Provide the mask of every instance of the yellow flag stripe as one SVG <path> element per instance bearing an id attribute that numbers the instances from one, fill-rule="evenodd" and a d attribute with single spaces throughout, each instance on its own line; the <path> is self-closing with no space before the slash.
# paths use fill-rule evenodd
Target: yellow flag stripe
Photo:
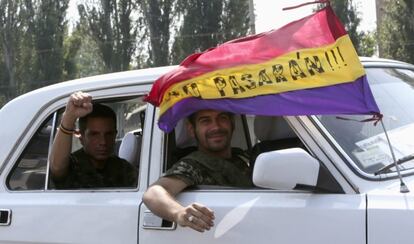
<path id="1" fill-rule="evenodd" d="M 162 114 L 176 103 L 186 98 L 193 97 L 204 99 L 235 98 L 246 98 L 260 95 L 275 94 L 290 91 L 328 86 L 343 83 L 352 82 L 366 73 L 360 61 L 348 35 L 344 35 L 334 43 L 326 46 L 316 48 L 300 49 L 272 59 L 263 63 L 235 66 L 235 67 L 217 70 L 175 84 L 168 88 L 164 95 L 162 103 L 160 105 L 160 114 Z"/>

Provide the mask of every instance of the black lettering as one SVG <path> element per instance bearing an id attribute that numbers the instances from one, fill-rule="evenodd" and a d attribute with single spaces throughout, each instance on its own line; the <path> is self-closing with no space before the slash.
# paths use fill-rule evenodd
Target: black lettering
<path id="1" fill-rule="evenodd" d="M 232 87 L 233 88 L 233 92 L 235 95 L 239 93 L 240 90 L 241 93 L 245 92 L 245 89 L 241 86 L 239 84 L 235 76 L 229 76 L 229 80 L 230 84 Z"/>
<path id="2" fill-rule="evenodd" d="M 344 59 L 341 53 L 341 51 L 338 45 L 337 49 L 338 53 L 341 58 L 343 63 L 344 63 L 344 66 L 347 66 L 347 64 L 346 64 Z"/>
<path id="3" fill-rule="evenodd" d="M 329 53 L 327 52 L 325 52 L 325 56 L 327 60 L 328 63 L 333 71 L 334 71 L 334 69 L 331 62 L 329 57 Z"/>
<path id="4" fill-rule="evenodd" d="M 250 84 L 246 85 L 245 86 L 245 87 L 251 90 L 256 88 L 256 83 L 253 79 L 252 81 L 252 75 L 250 74 L 244 74 L 241 76 L 241 80 L 244 82 L 248 82 Z"/>
<path id="5" fill-rule="evenodd" d="M 183 87 L 183 91 L 188 95 L 189 94 L 194 97 L 201 97 L 201 95 L 198 89 L 198 87 L 196 83 L 193 83 L 186 85 Z"/>
<path id="6" fill-rule="evenodd" d="M 258 85 L 263 87 L 264 83 L 271 84 L 272 84 L 272 82 L 270 78 L 266 73 L 266 70 L 264 69 L 259 71 L 259 78 Z"/>
<path id="7" fill-rule="evenodd" d="M 318 56 L 313 56 L 313 60 L 310 59 L 312 58 L 306 57 L 305 59 L 305 63 L 309 73 L 313 76 L 314 74 L 315 76 L 315 72 L 322 73 L 324 73 L 325 72 L 322 66 L 321 61 L 320 61 Z"/>
<path id="8" fill-rule="evenodd" d="M 277 83 L 282 82 L 286 82 L 287 80 L 287 79 L 283 74 L 283 66 L 279 64 L 272 66 L 273 70 L 273 74 L 275 78 Z"/>
<path id="9" fill-rule="evenodd" d="M 335 49 L 331 50 L 332 55 L 336 64 L 338 64 L 338 62 L 337 58 L 335 54 L 335 50 L 333 50 Z"/>
<path id="10" fill-rule="evenodd" d="M 216 77 L 215 79 L 214 77 L 214 81 L 217 88 L 221 96 L 224 97 L 226 95 L 224 91 L 224 87 L 225 88 L 227 84 L 226 85 L 226 80 L 224 78 L 220 77 Z"/>
<path id="11" fill-rule="evenodd" d="M 165 100 L 168 101 L 169 101 L 173 98 L 171 97 L 179 97 L 180 95 L 180 93 L 176 91 L 170 91 L 172 92 L 168 92 L 168 93 Z"/>
<path id="12" fill-rule="evenodd" d="M 305 78 L 306 76 L 305 74 L 298 64 L 295 60 L 290 60 L 289 63 L 290 73 L 292 77 L 293 80 L 297 80 L 299 78 Z"/>

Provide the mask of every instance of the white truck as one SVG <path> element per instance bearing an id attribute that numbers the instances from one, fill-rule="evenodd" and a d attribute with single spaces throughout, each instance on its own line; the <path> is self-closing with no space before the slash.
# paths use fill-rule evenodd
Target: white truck
<path id="1" fill-rule="evenodd" d="M 190 188 L 178 195 L 178 201 L 184 204 L 199 202 L 214 210 L 216 218 L 214 227 L 209 231 L 200 233 L 164 220 L 152 214 L 142 202 L 142 195 L 151 183 L 158 179 L 176 160 L 190 150 L 194 145 L 179 124 L 172 133 L 163 133 L 157 126 L 158 109 L 142 100 L 149 91 L 155 79 L 175 67 L 163 67 L 102 75 L 60 83 L 27 93 L 6 104 L 0 111 L 0 243 L 178 243 L 182 244 L 239 243 L 338 243 L 350 244 L 413 243 L 414 239 L 414 164 L 411 159 L 414 152 L 414 66 L 390 60 L 361 59 L 366 69 L 373 93 L 384 116 L 383 120 L 400 170 L 400 178 L 382 127 L 371 123 L 363 123 L 340 119 L 334 116 L 267 117 L 248 115 L 238 115 L 233 146 L 252 151 L 255 187 L 246 189 L 217 186 L 199 186 Z M 117 153 L 139 169 L 138 187 L 134 188 L 114 188 L 59 190 L 54 188 L 49 176 L 48 154 L 63 110 L 69 95 L 79 90 L 90 93 L 95 100 L 109 105 L 116 111 L 118 124 Z M 401 179 L 406 185 L 411 193 L 401 193 L 400 188 Z M 341 116 L 359 120 L 367 116 Z M 73 148 L 78 148 L 75 137 Z"/>

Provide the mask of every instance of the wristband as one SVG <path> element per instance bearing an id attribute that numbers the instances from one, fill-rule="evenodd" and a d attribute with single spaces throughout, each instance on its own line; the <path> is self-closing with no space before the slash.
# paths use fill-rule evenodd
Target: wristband
<path id="1" fill-rule="evenodd" d="M 69 135 L 73 135 L 75 131 L 76 130 L 72 129 L 73 130 L 65 128 L 62 124 L 60 124 L 59 129 L 62 133 Z"/>

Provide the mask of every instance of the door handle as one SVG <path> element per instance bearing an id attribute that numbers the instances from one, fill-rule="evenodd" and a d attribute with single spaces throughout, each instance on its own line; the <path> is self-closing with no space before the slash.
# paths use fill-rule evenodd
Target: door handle
<path id="1" fill-rule="evenodd" d="M 150 211 L 149 210 L 145 210 L 144 212 L 143 221 L 143 228 L 146 229 L 168 230 L 172 230 L 176 229 L 176 223 L 165 220 L 157 216 Z"/>
<path id="2" fill-rule="evenodd" d="M 11 221 L 11 210 L 9 209 L 0 209 L 0 226 L 6 226 L 10 225 Z"/>

